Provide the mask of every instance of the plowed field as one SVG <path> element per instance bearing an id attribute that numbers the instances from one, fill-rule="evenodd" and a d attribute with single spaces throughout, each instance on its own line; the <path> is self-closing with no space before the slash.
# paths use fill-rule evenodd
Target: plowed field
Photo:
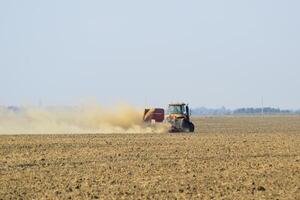
<path id="1" fill-rule="evenodd" d="M 193 134 L 116 134 L 48 135 L 44 132 L 39 135 L 15 135 L 0 136 L 0 199 L 300 199 L 300 116 L 294 116 L 249 116 L 247 117 L 203 117 L 194 119 L 197 133 Z"/>

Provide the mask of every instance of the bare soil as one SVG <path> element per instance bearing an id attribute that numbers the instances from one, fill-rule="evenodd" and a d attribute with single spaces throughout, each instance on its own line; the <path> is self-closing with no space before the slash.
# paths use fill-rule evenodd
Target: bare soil
<path id="1" fill-rule="evenodd" d="M 195 118 L 196 134 L 118 134 L 48 135 L 44 133 L 37 135 L 0 136 L 0 199 L 300 199 L 300 116 L 246 116 L 241 117 L 207 117 Z"/>

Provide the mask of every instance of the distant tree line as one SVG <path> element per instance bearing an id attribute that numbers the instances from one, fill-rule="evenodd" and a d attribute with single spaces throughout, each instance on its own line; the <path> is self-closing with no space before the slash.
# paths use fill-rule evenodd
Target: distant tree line
<path id="1" fill-rule="evenodd" d="M 261 113 L 270 114 L 275 113 L 273 114 L 280 113 L 292 113 L 292 111 L 288 110 L 282 110 L 278 108 L 265 107 L 263 108 L 240 108 L 233 111 L 233 114 L 257 114 Z"/>
<path id="2" fill-rule="evenodd" d="M 298 110 L 291 110 L 276 108 L 269 107 L 259 108 L 255 108 L 251 107 L 247 108 L 240 108 L 232 110 L 224 107 L 219 108 L 215 109 L 205 108 L 206 107 L 202 107 L 198 108 L 192 109 L 192 113 L 195 115 L 234 115 L 253 114 L 296 114 L 300 114 L 300 109 Z"/>

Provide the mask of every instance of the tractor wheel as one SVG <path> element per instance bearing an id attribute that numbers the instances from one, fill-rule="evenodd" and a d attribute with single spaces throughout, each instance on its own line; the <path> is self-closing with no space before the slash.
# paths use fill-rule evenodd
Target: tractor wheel
<path id="1" fill-rule="evenodd" d="M 180 129 L 184 132 L 190 132 L 190 122 L 185 119 L 182 119 L 180 122 Z"/>
<path id="2" fill-rule="evenodd" d="M 194 130 L 195 128 L 193 123 L 191 122 L 190 121 L 189 128 L 189 132 L 194 132 Z"/>

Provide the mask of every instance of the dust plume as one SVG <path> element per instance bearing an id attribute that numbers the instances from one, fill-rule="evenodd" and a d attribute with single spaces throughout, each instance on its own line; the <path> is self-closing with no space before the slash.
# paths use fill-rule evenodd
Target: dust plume
<path id="1" fill-rule="evenodd" d="M 62 134 L 85 133 L 159 133 L 167 131 L 165 125 L 148 126 L 142 123 L 142 117 L 143 111 L 127 104 L 120 104 L 108 108 L 98 105 L 89 105 L 74 107 L 46 107 L 42 108 L 26 106 L 14 109 L 0 108 L 0 134 Z"/>

